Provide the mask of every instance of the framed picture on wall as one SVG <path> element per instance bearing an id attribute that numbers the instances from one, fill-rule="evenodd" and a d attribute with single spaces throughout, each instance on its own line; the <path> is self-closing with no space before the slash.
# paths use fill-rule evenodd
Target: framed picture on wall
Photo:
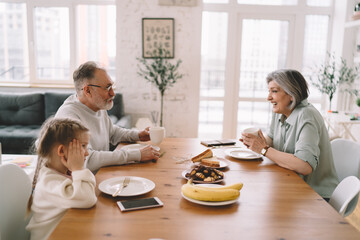
<path id="1" fill-rule="evenodd" d="M 163 58 L 174 58 L 174 18 L 142 18 L 142 40 L 143 54 L 143 58 L 154 58 L 159 56 L 159 50 L 162 51 Z"/>

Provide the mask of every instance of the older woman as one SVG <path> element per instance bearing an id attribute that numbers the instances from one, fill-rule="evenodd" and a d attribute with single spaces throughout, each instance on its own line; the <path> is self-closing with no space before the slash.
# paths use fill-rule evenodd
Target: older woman
<path id="1" fill-rule="evenodd" d="M 282 167 L 295 171 L 319 194 L 327 201 L 338 184 L 338 180 L 334 165 L 330 142 L 327 130 L 321 115 L 312 104 L 308 103 L 307 99 L 308 95 L 308 87 L 305 79 L 298 71 L 285 69 L 274 71 L 267 76 L 267 80 L 269 92 L 267 99 L 273 106 L 273 114 L 270 128 L 265 136 L 259 130 L 259 137 L 249 134 L 243 133 L 241 141 L 252 150 L 265 156 L 273 161 Z"/>

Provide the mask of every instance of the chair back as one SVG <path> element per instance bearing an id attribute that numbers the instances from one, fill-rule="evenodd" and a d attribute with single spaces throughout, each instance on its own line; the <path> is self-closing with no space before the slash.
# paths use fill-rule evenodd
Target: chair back
<path id="1" fill-rule="evenodd" d="M 330 199 L 329 204 L 333 206 L 342 216 L 346 216 L 350 214 L 354 209 L 355 204 L 349 204 L 353 201 L 357 200 L 357 197 L 360 191 L 360 181 L 357 177 L 353 176 L 349 176 L 349 177 L 344 178 L 338 185 L 335 189 Z"/>
<path id="2" fill-rule="evenodd" d="M 0 239 L 9 240 L 15 240 L 29 239 L 30 233 L 25 228 L 30 219 L 30 216 L 26 216 L 27 202 L 31 192 L 31 181 L 28 175 L 18 166 L 14 164 L 7 164 L 3 165 L 0 165 L 0 191 L 1 195 L 0 200 Z"/>
<path id="3" fill-rule="evenodd" d="M 331 143 L 332 150 L 334 161 L 336 171 L 340 182 L 345 178 L 349 176 L 356 176 L 360 179 L 360 174 L 359 170 L 360 166 L 360 144 L 346 139 L 334 139 Z"/>

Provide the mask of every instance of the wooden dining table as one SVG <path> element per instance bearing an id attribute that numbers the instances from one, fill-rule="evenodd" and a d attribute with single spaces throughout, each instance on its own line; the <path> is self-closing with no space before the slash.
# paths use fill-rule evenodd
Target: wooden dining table
<path id="1" fill-rule="evenodd" d="M 173 240 L 240 239 L 360 239 L 360 233 L 342 217 L 319 195 L 294 172 L 280 167 L 267 158 L 244 160 L 233 158 L 224 153 L 228 147 L 212 148 L 215 157 L 223 158 L 227 165 L 223 170 L 225 177 L 222 186 L 240 182 L 244 184 L 237 202 L 223 206 L 205 206 L 188 201 L 181 196 L 181 186 L 188 181 L 182 176 L 183 171 L 192 167 L 192 162 L 185 160 L 200 153 L 206 149 L 198 139 L 182 138 L 166 138 L 160 145 L 160 152 L 166 152 L 157 162 L 151 162 L 118 166 L 103 167 L 96 174 L 97 187 L 96 192 L 98 200 L 95 206 L 89 209 L 69 209 L 52 234 L 50 239 L 114 239 L 138 240 L 159 239 Z M 120 176 L 133 176 L 145 178 L 154 182 L 156 186 L 153 190 L 141 196 L 125 197 L 113 197 L 100 191 L 97 186 L 104 180 Z M 121 212 L 116 202 L 124 200 L 139 199 L 150 197 L 157 197 L 164 203 L 163 207 L 125 212 Z M 237 147 L 242 147 L 239 142 Z"/>

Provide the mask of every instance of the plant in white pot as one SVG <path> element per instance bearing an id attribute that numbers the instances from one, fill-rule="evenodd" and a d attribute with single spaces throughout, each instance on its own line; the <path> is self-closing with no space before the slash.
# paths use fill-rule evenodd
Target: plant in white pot
<path id="1" fill-rule="evenodd" d="M 334 55 L 328 53 L 328 58 L 326 62 L 318 67 L 310 78 L 312 85 L 322 93 L 327 94 L 329 101 L 329 110 L 331 110 L 331 106 L 333 97 L 337 90 L 341 91 L 345 91 L 356 96 L 358 95 L 358 90 L 353 89 L 353 85 L 356 78 L 357 79 L 359 72 L 359 66 L 352 67 L 348 66 L 346 60 L 340 57 L 340 62 L 336 62 Z"/>
<path id="2" fill-rule="evenodd" d="M 178 59 L 175 64 L 174 64 L 168 60 L 170 55 L 169 51 L 164 49 L 160 48 L 153 53 L 158 53 L 154 57 L 148 60 L 143 58 L 137 58 L 141 65 L 141 66 L 138 65 L 139 68 L 138 75 L 142 77 L 149 82 L 153 84 L 157 87 L 160 92 L 161 99 L 160 118 L 160 126 L 163 126 L 163 104 L 165 91 L 174 85 L 177 81 L 183 77 L 183 74 L 178 73 L 178 69 L 182 61 Z"/>

